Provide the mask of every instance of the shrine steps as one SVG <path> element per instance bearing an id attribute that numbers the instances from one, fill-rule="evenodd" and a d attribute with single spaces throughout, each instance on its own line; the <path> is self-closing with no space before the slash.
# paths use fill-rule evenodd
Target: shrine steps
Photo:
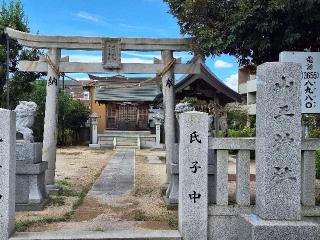
<path id="1" fill-rule="evenodd" d="M 114 136 L 125 136 L 129 135 L 142 136 L 150 135 L 151 134 L 150 131 L 129 131 L 113 130 L 105 130 L 103 134 L 103 135 Z"/>
<path id="2" fill-rule="evenodd" d="M 178 240 L 183 239 L 178 231 L 170 230 L 123 230 L 121 231 L 108 231 L 104 232 L 100 231 L 92 231 L 80 232 L 82 231 L 74 232 L 40 232 L 42 233 L 32 232 L 16 233 L 9 239 L 12 240 L 72 240 L 85 240 L 83 239 L 98 240 L 129 239 L 149 240 L 147 239 L 154 240 Z"/>
<path id="3" fill-rule="evenodd" d="M 98 144 L 102 147 L 112 148 L 117 149 L 136 149 L 153 147 L 155 144 L 156 135 L 150 133 L 150 131 L 123 131 L 107 130 L 103 133 L 98 135 Z"/>

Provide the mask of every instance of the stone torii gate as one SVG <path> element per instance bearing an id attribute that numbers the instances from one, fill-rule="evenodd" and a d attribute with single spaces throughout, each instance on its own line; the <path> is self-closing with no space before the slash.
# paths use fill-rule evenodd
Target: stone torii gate
<path id="1" fill-rule="evenodd" d="M 42 49 L 47 49 L 48 53 L 46 57 L 42 58 L 38 61 L 20 61 L 19 67 L 19 71 L 34 72 L 47 72 L 48 79 L 47 84 L 45 119 L 44 129 L 43 152 L 42 154 L 43 160 L 48 162 L 48 169 L 46 175 L 46 181 L 47 185 L 54 185 L 55 181 L 56 150 L 57 134 L 57 94 L 59 87 L 59 77 L 61 73 L 103 73 L 126 74 L 157 74 L 162 77 L 162 81 L 164 97 L 165 119 L 165 137 L 167 168 L 167 182 L 173 182 L 169 177 L 177 178 L 177 175 L 171 174 L 171 164 L 178 161 L 174 159 L 175 129 L 174 110 L 175 104 L 174 81 L 174 74 L 196 74 L 200 73 L 200 66 L 198 63 L 186 64 L 177 63 L 173 57 L 173 51 L 192 51 L 191 45 L 192 39 L 180 39 L 164 38 L 160 39 L 150 38 L 121 38 L 99 37 L 83 37 L 55 36 L 37 35 L 18 31 L 7 27 L 5 31 L 9 37 L 16 40 L 22 45 L 26 47 Z M 72 50 L 102 50 L 102 63 L 87 63 L 71 62 L 61 59 L 61 49 Z M 133 63 L 121 63 L 121 51 L 160 51 L 162 60 L 153 64 Z M 167 197 L 175 202 L 178 196 L 170 196 L 170 185 L 167 192 Z"/>

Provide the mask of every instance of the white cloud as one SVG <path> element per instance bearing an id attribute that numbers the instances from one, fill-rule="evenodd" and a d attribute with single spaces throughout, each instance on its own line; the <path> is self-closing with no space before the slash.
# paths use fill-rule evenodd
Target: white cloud
<path id="1" fill-rule="evenodd" d="M 101 16 L 100 16 L 93 14 L 83 11 L 80 11 L 76 13 L 75 16 L 79 18 L 87 20 L 93 22 L 99 22 L 101 20 Z"/>
<path id="2" fill-rule="evenodd" d="M 223 81 L 227 86 L 236 91 L 238 91 L 238 73 L 234 73 L 236 74 L 233 74 L 223 80 Z"/>
<path id="3" fill-rule="evenodd" d="M 217 68 L 232 68 L 233 66 L 233 64 L 228 62 L 226 62 L 222 60 L 216 60 L 214 64 L 214 67 Z"/>
<path id="4" fill-rule="evenodd" d="M 162 28 L 158 28 L 140 25 L 135 25 L 129 24 L 122 22 L 117 19 L 108 19 L 103 16 L 97 14 L 91 13 L 84 11 L 78 11 L 77 13 L 73 13 L 73 14 L 76 18 L 88 21 L 97 25 L 99 25 L 111 27 L 115 27 L 133 31 L 138 31 L 142 32 L 147 31 L 155 33 L 161 35 L 166 35 L 168 34 L 166 29 Z"/>

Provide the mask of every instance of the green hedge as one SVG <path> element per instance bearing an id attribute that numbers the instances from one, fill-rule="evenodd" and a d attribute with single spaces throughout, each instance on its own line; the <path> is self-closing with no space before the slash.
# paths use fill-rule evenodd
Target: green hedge
<path id="1" fill-rule="evenodd" d="M 312 138 L 320 138 L 320 129 L 312 129 L 309 134 L 309 137 Z"/>
<path id="2" fill-rule="evenodd" d="M 245 127 L 241 130 L 229 129 L 228 132 L 229 132 L 229 136 L 232 137 L 255 137 L 256 135 L 256 130 L 255 128 Z"/>

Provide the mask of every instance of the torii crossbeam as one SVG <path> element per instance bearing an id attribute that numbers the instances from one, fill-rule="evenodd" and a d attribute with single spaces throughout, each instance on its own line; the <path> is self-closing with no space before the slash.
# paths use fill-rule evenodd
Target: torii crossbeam
<path id="1" fill-rule="evenodd" d="M 112 43 L 120 49 L 119 53 L 122 51 L 190 51 L 191 49 L 192 39 L 182 39 L 164 38 L 160 39 L 150 38 L 124 38 L 90 37 L 78 37 L 54 36 L 38 35 L 22 32 L 8 28 L 4 31 L 9 35 L 10 38 L 15 39 L 22 45 L 27 47 L 43 49 L 50 49 L 54 48 L 58 49 L 77 50 L 102 50 L 103 52 L 106 43 Z M 108 68 L 100 63 L 66 62 L 59 61 L 58 65 L 60 72 L 67 73 L 101 73 L 124 74 L 157 74 L 164 68 L 165 64 L 163 63 L 154 64 L 136 63 L 121 63 L 118 68 Z M 48 72 L 48 66 L 47 62 L 39 60 L 41 61 L 20 61 L 19 66 L 19 71 L 34 72 Z M 174 74 L 195 74 L 200 73 L 200 64 L 174 64 Z"/>

